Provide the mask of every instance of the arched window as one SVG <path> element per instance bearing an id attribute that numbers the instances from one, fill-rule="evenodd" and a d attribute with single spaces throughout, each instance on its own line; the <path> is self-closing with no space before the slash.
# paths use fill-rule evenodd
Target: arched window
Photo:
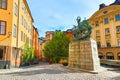
<path id="1" fill-rule="evenodd" d="M 118 60 L 120 60 L 120 51 L 118 54 Z"/>
<path id="2" fill-rule="evenodd" d="M 100 59 L 104 59 L 103 54 L 99 52 L 98 54 Z"/>
<path id="3" fill-rule="evenodd" d="M 114 54 L 112 52 L 108 52 L 107 54 L 106 52 L 106 59 L 109 59 L 114 60 Z"/>

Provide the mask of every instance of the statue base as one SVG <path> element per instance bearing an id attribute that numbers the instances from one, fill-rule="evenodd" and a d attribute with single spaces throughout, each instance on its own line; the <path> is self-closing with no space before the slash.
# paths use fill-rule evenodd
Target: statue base
<path id="1" fill-rule="evenodd" d="M 92 39 L 89 40 L 87 41 L 88 40 L 84 41 L 79 41 L 73 42 L 69 44 L 69 68 L 71 69 L 80 70 L 92 72 L 91 71 L 93 72 L 101 70 L 100 63 L 100 61 L 98 57 L 98 53 L 96 41 L 95 41 Z"/>

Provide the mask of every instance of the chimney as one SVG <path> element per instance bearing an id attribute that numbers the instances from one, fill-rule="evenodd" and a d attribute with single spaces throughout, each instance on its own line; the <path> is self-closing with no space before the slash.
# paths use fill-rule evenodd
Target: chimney
<path id="1" fill-rule="evenodd" d="M 105 7 L 105 4 L 103 3 L 99 5 L 99 9 L 101 9 Z"/>

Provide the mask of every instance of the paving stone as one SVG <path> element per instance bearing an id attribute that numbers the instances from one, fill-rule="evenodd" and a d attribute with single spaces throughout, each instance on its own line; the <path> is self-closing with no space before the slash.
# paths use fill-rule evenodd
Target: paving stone
<path id="1" fill-rule="evenodd" d="M 53 65 L 43 64 L 43 63 L 36 66 L 29 67 L 24 69 L 21 69 L 20 71 L 8 73 L 1 75 L 0 76 L 0 80 L 120 80 L 120 71 L 115 70 L 114 72 L 114 70 L 110 71 L 106 71 L 98 74 L 94 74 L 82 72 L 79 71 L 79 72 L 72 71 L 65 68 L 62 65 L 58 64 L 51 64 Z"/>

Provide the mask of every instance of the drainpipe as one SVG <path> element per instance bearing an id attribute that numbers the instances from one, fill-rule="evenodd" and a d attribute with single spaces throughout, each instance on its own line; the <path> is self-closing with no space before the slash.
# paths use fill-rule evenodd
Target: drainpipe
<path id="1" fill-rule="evenodd" d="M 17 23 L 17 31 L 16 44 L 16 50 L 17 50 L 15 58 L 15 68 L 17 65 L 17 56 L 19 51 L 18 48 L 18 42 L 19 38 L 18 40 L 19 36 L 19 16 L 20 4 L 20 0 L 18 0 L 18 10 Z"/>

